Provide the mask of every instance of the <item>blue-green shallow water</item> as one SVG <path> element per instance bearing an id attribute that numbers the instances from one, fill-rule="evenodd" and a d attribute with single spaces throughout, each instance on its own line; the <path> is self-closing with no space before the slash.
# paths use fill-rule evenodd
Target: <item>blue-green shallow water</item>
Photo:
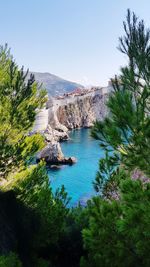
<path id="1" fill-rule="evenodd" d="M 61 169 L 55 170 L 49 170 L 48 172 L 53 190 L 55 190 L 62 185 L 64 185 L 66 190 L 68 193 L 69 197 L 71 197 L 70 206 L 76 206 L 79 200 L 83 205 L 90 197 L 95 194 L 92 183 L 94 181 L 98 167 L 98 162 L 101 157 L 103 157 L 103 152 L 100 148 L 97 141 L 93 139 L 90 135 L 90 129 L 82 129 L 80 130 L 75 130 L 70 133 L 71 140 L 61 143 L 62 150 L 65 156 L 73 156 L 77 158 L 77 163 L 71 166 L 63 165 Z"/>

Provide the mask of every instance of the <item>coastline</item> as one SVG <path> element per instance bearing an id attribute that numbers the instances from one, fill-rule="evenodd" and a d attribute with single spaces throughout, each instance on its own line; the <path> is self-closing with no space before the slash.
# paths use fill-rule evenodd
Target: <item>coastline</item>
<path id="1" fill-rule="evenodd" d="M 87 128 L 91 128 L 96 120 L 100 121 L 104 119 L 108 113 L 108 111 L 105 103 L 107 102 L 108 96 L 112 89 L 112 87 L 110 84 L 106 87 L 97 87 L 89 89 L 76 90 L 71 93 L 60 96 L 53 98 L 49 98 L 44 109 L 40 110 L 36 118 L 35 124 L 33 128 L 33 132 L 41 132 L 45 139 L 45 148 L 37 154 L 37 162 L 44 158 L 48 165 L 70 164 L 74 164 L 77 161 L 73 154 L 70 158 L 66 158 L 62 151 L 61 147 L 61 143 L 69 139 L 69 131 L 77 129 Z"/>

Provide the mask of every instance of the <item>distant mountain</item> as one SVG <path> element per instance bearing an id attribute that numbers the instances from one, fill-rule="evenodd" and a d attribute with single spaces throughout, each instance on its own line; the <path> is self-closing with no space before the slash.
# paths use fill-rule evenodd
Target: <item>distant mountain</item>
<path id="1" fill-rule="evenodd" d="M 49 73 L 46 73 L 32 72 L 34 74 L 35 78 L 35 80 L 39 82 L 39 84 L 42 84 L 48 92 L 49 96 L 63 95 L 65 93 L 70 92 L 76 89 L 77 88 L 83 88 L 83 86 L 79 84 L 65 80 L 59 77 Z"/>

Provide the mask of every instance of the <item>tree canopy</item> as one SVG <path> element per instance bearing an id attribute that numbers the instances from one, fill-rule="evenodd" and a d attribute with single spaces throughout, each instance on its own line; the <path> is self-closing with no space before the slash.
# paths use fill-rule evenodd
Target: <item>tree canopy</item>
<path id="1" fill-rule="evenodd" d="M 121 68 L 121 73 L 112 80 L 113 89 L 109 96 L 107 104 L 109 115 L 101 122 L 96 122 L 92 130 L 92 136 L 100 141 L 100 146 L 106 151 L 106 157 L 99 162 L 99 170 L 94 183 L 94 187 L 99 194 L 99 196 L 92 199 L 88 204 L 89 226 L 83 230 L 83 237 L 84 245 L 87 255 L 81 259 L 81 266 L 98 267 L 129 267 L 138 266 L 148 267 L 150 263 L 148 248 L 150 244 L 150 182 L 150 101 L 150 30 L 145 28 L 144 22 L 139 20 L 133 12 L 133 14 L 128 10 L 126 22 L 123 23 L 124 27 L 125 35 L 119 39 L 119 50 L 128 57 L 128 65 Z M 136 170 L 139 175 L 133 175 Z"/>
<path id="2" fill-rule="evenodd" d="M 92 132 L 93 137 L 100 141 L 100 145 L 106 152 L 106 159 L 100 162 L 100 167 L 101 171 L 97 176 L 97 185 L 105 179 L 105 171 L 111 175 L 116 167 L 123 163 L 125 168 L 131 171 L 137 168 L 141 170 L 144 174 L 150 175 L 150 118 L 149 114 L 150 110 L 150 30 L 146 28 L 143 20 L 139 20 L 134 13 L 132 14 L 128 9 L 126 21 L 123 22 L 125 35 L 119 39 L 119 50 L 127 56 L 128 61 L 128 65 L 121 68 L 120 75 L 116 76 L 112 81 L 113 89 L 109 97 L 107 104 L 109 112 L 109 116 L 106 117 L 104 121 L 95 123 Z"/>
<path id="3" fill-rule="evenodd" d="M 32 74 L 31 74 L 29 79 L 27 80 L 27 72 L 25 72 L 23 68 L 19 69 L 12 57 L 9 50 L 6 45 L 5 47 L 1 46 L 0 49 L 0 152 L 0 172 L 1 176 L 6 177 L 10 171 L 12 172 L 16 170 L 26 163 L 44 144 L 41 136 L 37 134 L 37 135 L 28 136 L 29 132 L 32 128 L 38 109 L 42 107 L 46 100 L 46 91 L 40 89 Z"/>

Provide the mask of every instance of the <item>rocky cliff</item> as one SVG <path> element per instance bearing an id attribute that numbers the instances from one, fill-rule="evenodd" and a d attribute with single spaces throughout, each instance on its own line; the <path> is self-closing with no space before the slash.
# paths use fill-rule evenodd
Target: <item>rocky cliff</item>
<path id="1" fill-rule="evenodd" d="M 79 128 L 87 127 L 91 127 L 96 120 L 103 120 L 108 112 L 106 105 L 107 98 L 112 88 L 111 86 L 102 88 L 93 88 L 89 90 L 75 91 L 71 93 L 68 93 L 63 96 L 55 98 L 50 98 L 48 102 L 46 107 L 38 114 L 37 119 L 35 123 L 34 130 L 36 130 L 44 132 L 46 142 L 48 143 L 47 149 L 43 150 L 39 157 L 39 158 L 46 158 L 48 162 L 56 163 L 63 162 L 67 163 L 67 160 L 62 153 L 60 146 L 58 142 L 69 139 L 68 130 Z M 53 153 L 53 146 L 55 149 L 55 153 Z M 53 154 L 57 155 L 55 158 Z"/>
<path id="2" fill-rule="evenodd" d="M 48 114 L 48 122 L 51 127 L 54 128 L 58 127 L 58 128 L 63 126 L 60 125 L 64 125 L 68 129 L 72 129 L 86 127 L 91 127 L 96 120 L 103 120 L 107 114 L 106 101 L 108 97 L 109 92 L 111 91 L 111 87 L 107 87 L 103 88 L 94 88 L 90 90 L 85 90 L 81 93 L 78 93 L 68 94 L 63 97 L 56 99 L 56 98 L 51 101 L 47 106 L 49 111 Z"/>

